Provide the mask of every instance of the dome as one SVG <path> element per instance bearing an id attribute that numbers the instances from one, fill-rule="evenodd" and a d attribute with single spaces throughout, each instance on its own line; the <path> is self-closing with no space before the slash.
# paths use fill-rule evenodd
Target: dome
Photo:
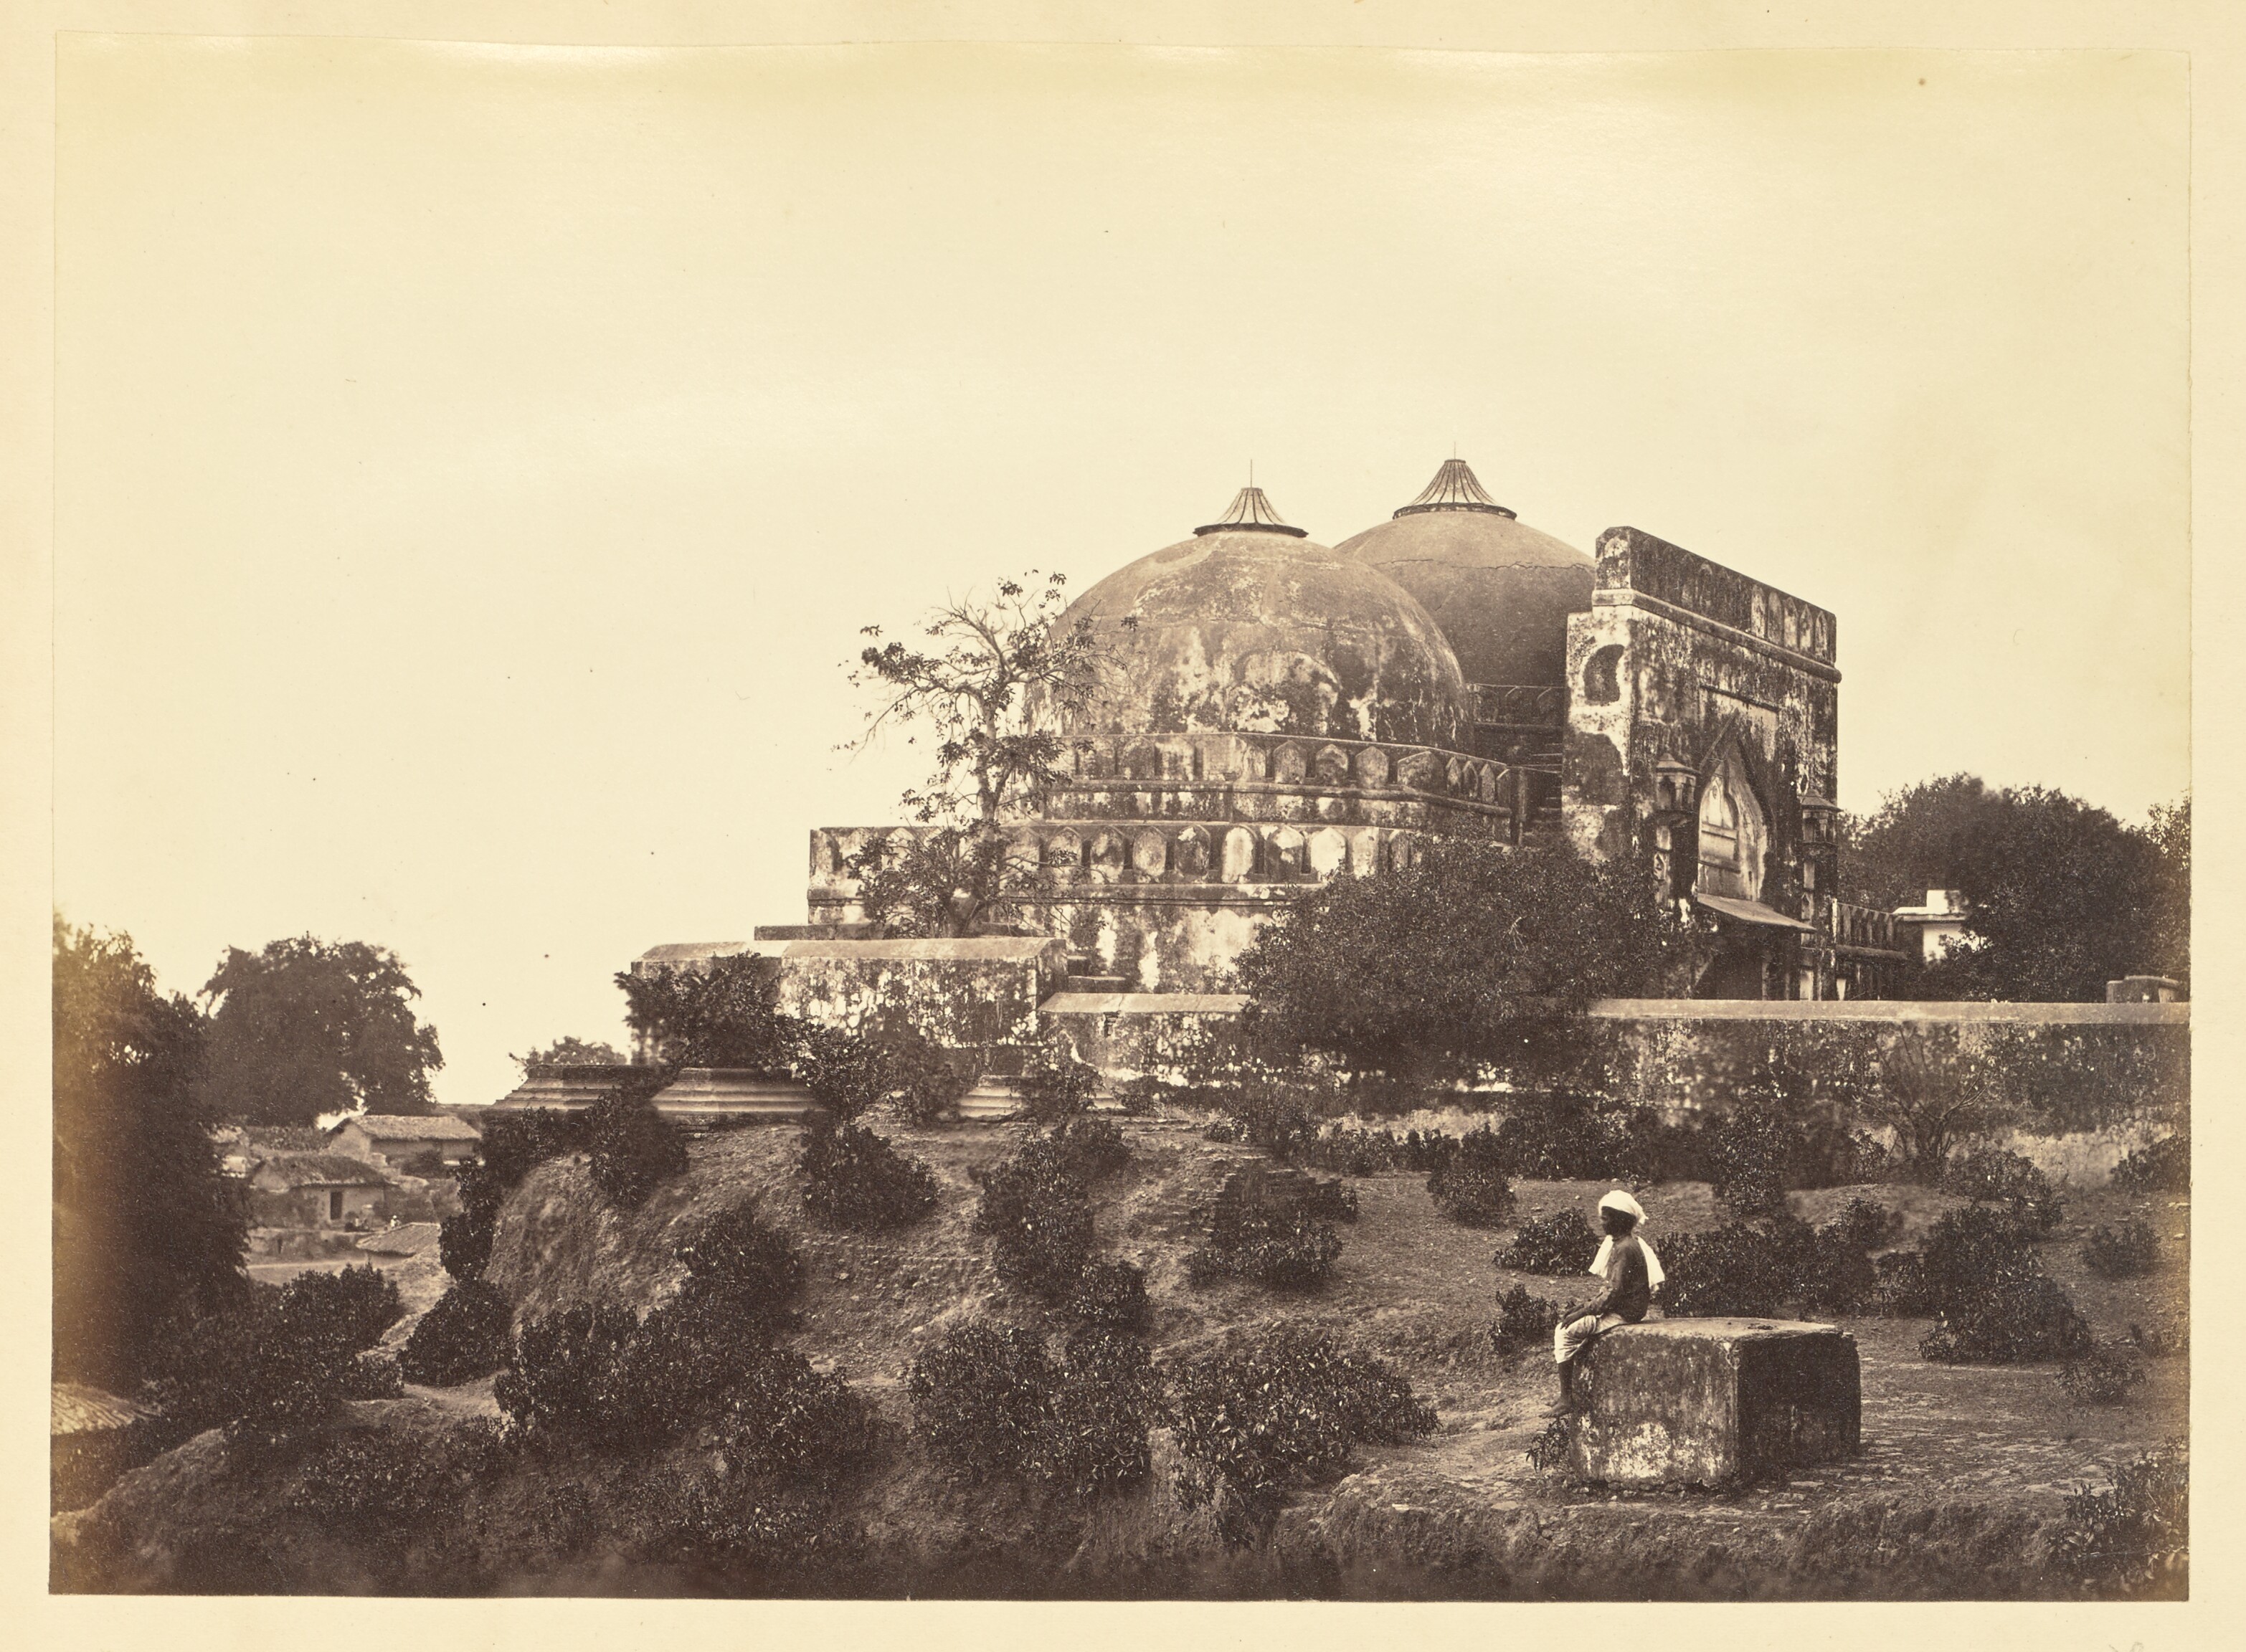
<path id="1" fill-rule="evenodd" d="M 1467 723 L 1466 690 L 1458 663 L 1433 619 L 1407 592 L 1380 573 L 1283 523 L 1259 487 L 1244 488 L 1223 518 L 1101 580 L 1067 609 L 1064 626 L 1088 617 L 1110 642 L 1120 668 L 1097 704 L 1066 719 L 1067 732 L 1081 734 L 1170 733 L 1196 730 L 1292 733 L 1453 746 Z"/>
<path id="2" fill-rule="evenodd" d="M 1446 460 L 1427 488 L 1387 521 L 1344 540 L 1337 549 L 1379 570 L 1413 595 L 1438 622 L 1468 683 L 1557 685 L 1563 683 L 1567 615 L 1591 608 L 1596 563 L 1582 552 L 1517 520 L 1513 512 L 1492 500 L 1463 460 Z"/>

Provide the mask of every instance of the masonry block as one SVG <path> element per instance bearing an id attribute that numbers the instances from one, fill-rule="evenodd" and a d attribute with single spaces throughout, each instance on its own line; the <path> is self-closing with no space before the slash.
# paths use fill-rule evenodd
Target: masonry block
<path id="1" fill-rule="evenodd" d="M 1860 1367 L 1855 1339 L 1834 1326 L 1780 1320 L 1713 1317 L 1657 1320 L 1615 1329 L 1578 1355 L 1577 1392 L 1582 1405 L 1572 1449 L 1573 1471 L 1582 1479 L 1619 1485 L 1685 1484 L 1723 1485 L 1775 1478 L 1793 1467 L 1843 1459 L 1859 1450 L 1861 1433 Z"/>

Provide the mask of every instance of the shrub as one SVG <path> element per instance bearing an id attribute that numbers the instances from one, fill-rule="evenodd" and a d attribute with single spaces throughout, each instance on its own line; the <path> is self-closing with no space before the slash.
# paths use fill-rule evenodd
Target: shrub
<path id="1" fill-rule="evenodd" d="M 1498 1296 L 1499 1315 L 1490 1332 L 1493 1350 L 1508 1356 L 1550 1343 L 1563 1309 L 1559 1303 L 1533 1295 L 1524 1287 L 1515 1285 Z"/>
<path id="2" fill-rule="evenodd" d="M 1068 1169 L 1087 1186 L 1118 1171 L 1129 1161 L 1130 1151 L 1118 1125 L 1109 1119 L 1081 1116 L 1071 1118 L 1051 1134 Z"/>
<path id="3" fill-rule="evenodd" d="M 1543 1475 L 1557 1475 L 1565 1472 L 1570 1465 L 1574 1434 L 1572 1416 L 1562 1415 L 1552 1417 L 1528 1448 L 1524 1455 L 1534 1471 Z"/>
<path id="4" fill-rule="evenodd" d="M 1316 1288 L 1327 1281 L 1344 1245 L 1331 1226 L 1296 1214 L 1274 1219 L 1270 1227 L 1258 1235 L 1233 1245 L 1214 1245 L 1192 1252 L 1186 1260 L 1188 1281 L 1198 1288 L 1226 1276 L 1247 1279 L 1271 1288 L 1302 1290 Z"/>
<path id="5" fill-rule="evenodd" d="M 621 1092 L 593 1105 L 587 1114 L 592 1179 L 602 1193 L 615 1205 L 630 1207 L 643 1203 L 660 1182 L 684 1172 L 689 1161 L 683 1137 L 645 1094 Z"/>
<path id="6" fill-rule="evenodd" d="M 1303 1073 L 1248 1073 L 1222 1099 L 1232 1132 L 1223 1139 L 1242 1141 L 1281 1159 L 1297 1155 L 1317 1136 L 1319 1109 L 1332 1098 L 1333 1087 Z"/>
<path id="7" fill-rule="evenodd" d="M 2115 1404 L 2125 1399 L 2131 1390 L 2144 1381 L 2147 1371 L 2141 1358 L 2128 1344 L 2094 1343 L 2065 1363 L 2058 1376 L 2059 1383 L 2070 1397 L 2081 1404 Z"/>
<path id="8" fill-rule="evenodd" d="M 957 1327 L 913 1363 L 906 1381 L 916 1437 L 937 1465 L 969 1480 L 1020 1479 L 1086 1495 L 1143 1479 L 1148 1466 L 1147 1430 L 1159 1411 L 1159 1390 L 1143 1343 L 1110 1331 L 1086 1331 L 1070 1337 L 1058 1363 L 1048 1357 L 1043 1339 L 1026 1330 L 978 1322 Z"/>
<path id="9" fill-rule="evenodd" d="M 994 1268 L 1004 1282 L 1053 1299 L 1073 1288 L 1092 1252 L 1092 1214 L 1083 1184 L 1069 1168 L 1058 1146 L 1049 1139 L 1038 1138 L 981 1177 L 983 1191 L 975 1223 L 976 1230 L 992 1237 Z"/>
<path id="10" fill-rule="evenodd" d="M 1563 1092 L 1535 1098 L 1507 1115 L 1495 1128 L 1501 1166 L 1511 1176 L 1532 1180 L 1641 1180 L 1655 1172 L 1649 1149 L 1656 1120 L 1651 1110 L 1606 1104 L 1579 1094 Z"/>
<path id="11" fill-rule="evenodd" d="M 2154 1316 L 2148 1324 L 2134 1322 L 2128 1326 L 2127 1334 L 2131 1343 L 2149 1358 L 2160 1359 L 2181 1356 L 2188 1352 L 2189 1344 L 2189 1325 L 2188 1316 L 2171 1313 Z"/>
<path id="12" fill-rule="evenodd" d="M 2099 1598 L 2184 1598 L 2188 1587 L 2188 1450 L 2178 1440 L 2141 1456 L 2117 1470 L 2111 1489 L 2082 1491 L 2066 1499 L 2065 1524 L 2053 1546 L 2055 1561 L 2085 1594 Z"/>
<path id="13" fill-rule="evenodd" d="M 947 1117 L 980 1080 L 980 1052 L 949 1050 L 907 1027 L 886 1032 L 881 1040 L 889 1077 L 901 1111 L 914 1123 L 926 1125 Z"/>
<path id="14" fill-rule="evenodd" d="M 1148 1317 L 1149 1307 L 1143 1271 L 1131 1261 L 1117 1261 L 1089 1263 L 1079 1275 L 1066 1304 L 1067 1312 L 1092 1325 L 1121 1330 L 1143 1329 Z"/>
<path id="15" fill-rule="evenodd" d="M 2032 1247 L 2033 1222 L 2016 1207 L 1977 1204 L 1950 1212 L 1936 1223 L 1921 1254 L 1925 1298 L 1936 1320 L 1921 1343 L 1922 1356 L 1944 1362 L 2019 1363 L 2067 1357 L 2089 1345 L 2089 1329 L 2064 1291 L 2044 1274 Z"/>
<path id="16" fill-rule="evenodd" d="M 2111 1175 L 2111 1185 L 2127 1192 L 2188 1193 L 2190 1184 L 2190 1147 L 2188 1136 L 2178 1134 L 2156 1140 L 2127 1154 L 2116 1166 Z"/>
<path id="17" fill-rule="evenodd" d="M 439 1256 L 443 1268 L 455 1281 L 463 1282 L 480 1279 L 487 1262 L 495 1235 L 493 1220 L 471 1205 L 455 1215 L 442 1220 L 439 1237 Z"/>
<path id="18" fill-rule="evenodd" d="M 355 1397 L 366 1381 L 357 1367 L 356 1328 L 350 1315 L 337 1310 L 341 1298 L 329 1293 L 253 1285 L 226 1311 L 187 1321 L 166 1336 L 159 1401 L 168 1425 L 187 1433 L 222 1426 L 232 1442 L 269 1441 L 328 1419 L 344 1400 Z"/>
<path id="19" fill-rule="evenodd" d="M 1588 1269 L 1598 1249 L 1598 1237 L 1579 1210 L 1568 1209 L 1522 1226 L 1509 1244 L 1496 1253 L 1494 1261 L 1501 1268 L 1544 1275 L 1561 1275 L 1582 1274 Z"/>
<path id="20" fill-rule="evenodd" d="M 832 1490 L 879 1451 L 881 1436 L 875 1406 L 839 1376 L 817 1372 L 802 1355 L 792 1350 L 769 1345 L 750 1352 L 725 1375 L 725 1399 L 717 1416 L 718 1450 L 730 1471 L 780 1480 L 792 1486 Z"/>
<path id="21" fill-rule="evenodd" d="M 525 1322 L 515 1329 L 508 1364 L 494 1379 L 493 1397 L 507 1419 L 507 1435 L 537 1445 L 590 1446 L 614 1440 L 617 1423 L 636 1412 L 628 1382 L 630 1349 L 639 1327 L 631 1314 L 620 1309 L 582 1305 Z"/>
<path id="22" fill-rule="evenodd" d="M 825 1108 L 832 1119 L 842 1122 L 854 1120 L 897 1088 L 898 1078 L 888 1052 L 878 1039 L 823 1025 L 807 1023 L 797 1030 L 794 1070 L 813 1099 Z"/>
<path id="23" fill-rule="evenodd" d="M 1873 1200 L 1857 1198 L 1851 1200 L 1828 1231 L 1838 1230 L 1849 1243 L 1868 1252 L 1882 1250 L 1900 1236 L 1903 1225 L 1902 1211 Z"/>
<path id="24" fill-rule="evenodd" d="M 1337 1179 L 1312 1179 L 1298 1207 L 1303 1214 L 1317 1220 L 1353 1224 L 1360 1214 L 1358 1199 L 1355 1191 Z"/>
<path id="25" fill-rule="evenodd" d="M 702 1294 L 720 1297 L 735 1304 L 740 1313 L 773 1336 L 793 1326 L 795 1319 L 792 1305 L 801 1293 L 805 1276 L 804 1264 L 786 1236 L 762 1223 L 753 1200 L 742 1200 L 713 1219 L 679 1251 L 689 1275 L 683 1294 Z"/>
<path id="26" fill-rule="evenodd" d="M 2063 1206 L 2045 1174 L 2025 1156 L 2012 1151 L 1984 1147 L 1955 1155 L 1945 1162 L 1938 1185 L 1943 1191 L 1978 1201 L 2002 1201 L 2038 1233 L 2046 1233 L 2057 1226 L 2063 1214 Z"/>
<path id="27" fill-rule="evenodd" d="M 493 1211 L 507 1192 L 517 1186 L 533 1167 L 544 1160 L 585 1149 L 590 1145 L 589 1115 L 544 1108 L 497 1111 L 480 1125 L 479 1163 L 474 1168 L 490 1190 L 489 1202 Z M 468 1175 L 463 1173 L 461 1190 L 465 1200 L 468 1199 Z"/>
<path id="28" fill-rule="evenodd" d="M 2149 1223 L 2141 1219 L 2124 1222 L 2118 1230 L 2100 1226 L 2089 1235 L 2080 1252 L 2085 1264 L 2100 1276 L 2113 1279 L 2139 1277 L 2154 1273 L 2158 1262 L 2159 1247 L 2156 1234 Z"/>
<path id="29" fill-rule="evenodd" d="M 1102 1080 L 1098 1070 L 1078 1059 L 1064 1048 L 1040 1050 L 1016 1082 L 1015 1088 L 1021 1099 L 1024 1115 L 1032 1121 L 1047 1125 L 1065 1123 L 1086 1112 L 1099 1092 Z"/>
<path id="30" fill-rule="evenodd" d="M 1456 1139 L 1438 1132 L 1423 1133 L 1414 1130 L 1399 1138 L 1392 1130 L 1367 1131 L 1355 1126 L 1329 1126 L 1317 1136 L 1302 1145 L 1296 1155 L 1301 1161 L 1353 1176 L 1367 1176 L 1387 1171 L 1399 1171 L 1425 1175 L 1433 1172 L 1456 1151 Z"/>
<path id="31" fill-rule="evenodd" d="M 1783 1214 L 1794 1144 L 1788 1131 L 1774 1116 L 1758 1109 L 1743 1109 L 1709 1127 L 1705 1151 L 1715 1199 L 1735 1216 L 1748 1219 Z"/>
<path id="32" fill-rule="evenodd" d="M 372 1266 L 349 1267 L 334 1273 L 307 1272 L 297 1275 L 283 1286 L 281 1306 L 283 1315 L 328 1327 L 353 1352 L 371 1348 L 404 1312 L 396 1285 Z"/>
<path id="33" fill-rule="evenodd" d="M 806 1205 L 817 1217 L 836 1227 L 853 1231 L 885 1231 L 909 1226 L 927 1215 L 937 1205 L 936 1179 L 922 1161 L 896 1151 L 887 1140 L 864 1126 L 820 1119 L 806 1129 L 801 1165 L 807 1181 Z"/>
<path id="34" fill-rule="evenodd" d="M 768 1494 L 754 1480 L 732 1477 L 683 1479 L 674 1493 L 662 1498 L 660 1524 L 647 1548 L 647 1557 L 664 1564 L 691 1566 L 712 1579 L 725 1594 L 745 1598 L 779 1598 L 816 1592 L 852 1593 L 866 1561 L 869 1544 L 861 1526 L 815 1502 Z"/>
<path id="35" fill-rule="evenodd" d="M 1879 1277 L 1862 1234 L 1870 1224 L 1862 1218 L 1852 1222 L 1846 1215 L 1840 1220 L 1811 1232 L 1807 1224 L 1791 1220 L 1778 1225 L 1776 1235 L 1794 1258 L 1793 1288 L 1799 1300 L 1814 1310 L 1834 1314 L 1852 1313 L 1875 1295 Z M 1864 1207 L 1875 1212 L 1880 1207 Z"/>
<path id="36" fill-rule="evenodd" d="M 1930 1315 L 1936 1310 L 1927 1281 L 1923 1253 L 1911 1250 L 1890 1252 L 1874 1260 L 1875 1278 L 1869 1304 L 1873 1312 L 1886 1317 L 1913 1317 Z"/>
<path id="37" fill-rule="evenodd" d="M 1227 1541 L 1241 1544 L 1263 1534 L 1293 1487 L 1331 1479 L 1346 1468 L 1354 1443 L 1399 1443 L 1433 1431 L 1435 1413 L 1401 1376 L 1380 1360 L 1343 1353 L 1323 1332 L 1282 1325 L 1255 1332 L 1228 1349 L 1188 1362 L 1174 1378 L 1171 1420 L 1186 1468 L 1180 1477 L 1181 1496 L 1188 1506 L 1208 1506 Z"/>
<path id="38" fill-rule="evenodd" d="M 438 1387 L 451 1387 L 493 1373 L 506 1359 L 513 1311 L 506 1297 L 494 1288 L 478 1280 L 456 1281 L 416 1325 L 399 1354 L 400 1370 L 405 1381 Z"/>
<path id="39" fill-rule="evenodd" d="M 1461 1138 L 1457 1149 L 1428 1176 L 1427 1189 L 1438 1209 L 1452 1220 L 1467 1227 L 1501 1227 L 1510 1217 L 1514 1200 L 1501 1164 L 1502 1152 L 1494 1133 L 1485 1126 Z"/>
<path id="40" fill-rule="evenodd" d="M 1784 1242 L 1766 1227 L 1733 1222 L 1710 1231 L 1678 1235 L 1666 1243 L 1662 1254 L 1667 1277 L 1659 1295 L 1667 1311 L 1683 1316 L 1775 1315 L 1796 1291 L 1795 1259 L 1788 1254 Z"/>

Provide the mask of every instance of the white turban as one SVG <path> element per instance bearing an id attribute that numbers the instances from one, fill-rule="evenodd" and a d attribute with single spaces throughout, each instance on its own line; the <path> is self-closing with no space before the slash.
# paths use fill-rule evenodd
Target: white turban
<path id="1" fill-rule="evenodd" d="M 1628 1191 L 1616 1189 L 1604 1195 L 1599 1202 L 1600 1210 L 1613 1210 L 1630 1216 L 1641 1225 L 1647 1220 L 1644 1209 Z M 1649 1288 L 1658 1289 L 1666 1277 L 1653 1247 L 1640 1236 L 1639 1244 L 1648 1271 Z M 1614 1255 L 1615 1241 L 1612 1235 L 1603 1236 L 1599 1249 L 1588 1271 L 1594 1275 L 1606 1277 Z"/>

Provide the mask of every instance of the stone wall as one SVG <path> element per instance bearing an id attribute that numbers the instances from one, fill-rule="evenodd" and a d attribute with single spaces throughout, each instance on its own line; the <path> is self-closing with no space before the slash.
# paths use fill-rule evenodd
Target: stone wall
<path id="1" fill-rule="evenodd" d="M 1177 1066 L 1228 1034 L 1247 999 L 1237 994 L 1099 993 L 1063 991 L 1047 1000 L 1041 1014 L 1045 1025 L 1066 1040 L 1078 1057 L 1114 1080 L 1150 1075 L 1174 1078 Z"/>

